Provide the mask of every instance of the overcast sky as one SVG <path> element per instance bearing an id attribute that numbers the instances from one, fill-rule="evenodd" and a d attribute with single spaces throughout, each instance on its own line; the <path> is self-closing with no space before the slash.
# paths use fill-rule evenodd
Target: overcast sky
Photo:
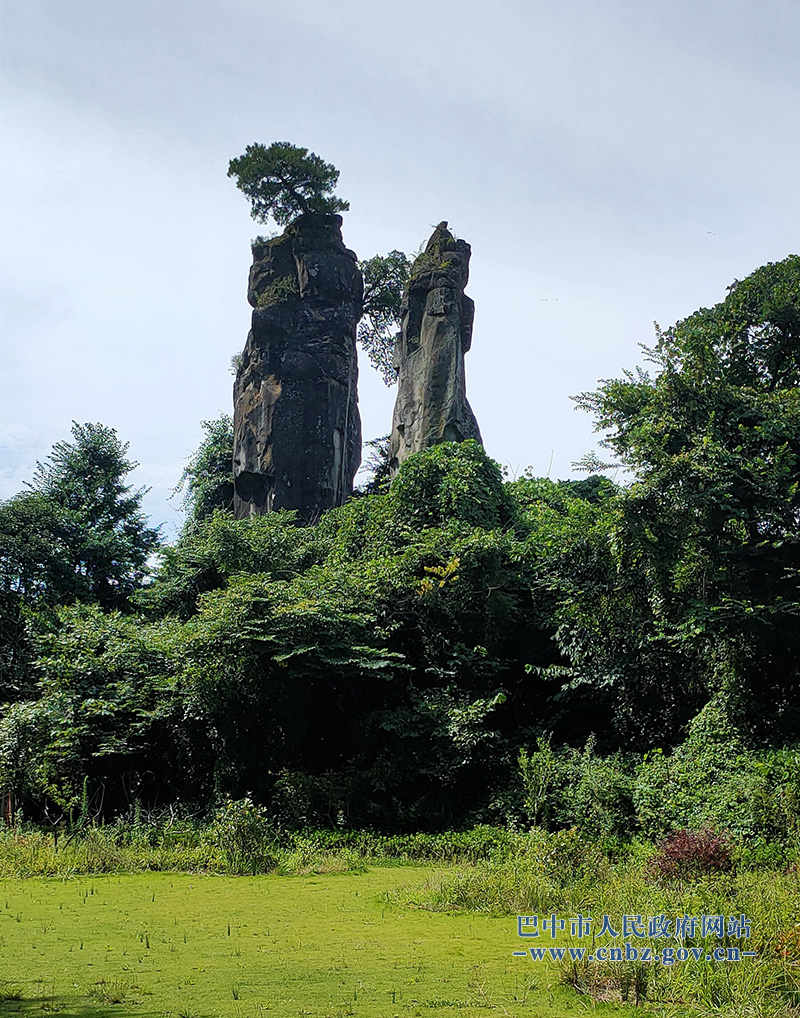
<path id="1" fill-rule="evenodd" d="M 170 537 L 181 519 L 168 497 L 202 432 L 199 422 L 231 411 L 230 358 L 243 347 L 251 316 L 246 296 L 250 238 L 261 231 L 227 172 L 228 161 L 252 142 L 290 141 L 314 151 L 341 170 L 339 194 L 352 203 L 344 225 L 345 242 L 364 258 L 396 248 L 413 252 L 443 218 L 473 249 L 469 293 L 476 302 L 474 344 L 467 358 L 468 393 L 489 453 L 517 475 L 529 466 L 539 475 L 569 477 L 572 462 L 596 446 L 591 422 L 568 398 L 642 362 L 638 343 L 652 343 L 654 319 L 664 326 L 723 299 L 730 282 L 800 249 L 800 3 L 796 0 L 521 0 L 447 3 L 371 0 L 2 0 L 2 498 L 19 490 L 54 442 L 68 438 L 71 420 L 114 426 L 140 465 L 133 480 L 151 488 L 145 508 Z M 395 392 L 362 360 L 360 398 L 365 440 L 389 432 Z"/>

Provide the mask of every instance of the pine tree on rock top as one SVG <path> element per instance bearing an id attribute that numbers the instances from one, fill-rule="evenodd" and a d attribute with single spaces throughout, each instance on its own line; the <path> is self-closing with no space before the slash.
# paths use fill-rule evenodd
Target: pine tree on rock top
<path id="1" fill-rule="evenodd" d="M 271 217 L 278 226 L 285 226 L 302 214 L 335 214 L 349 209 L 349 203 L 333 194 L 340 176 L 337 169 L 306 149 L 287 142 L 275 142 L 268 146 L 257 143 L 247 146 L 244 154 L 230 161 L 227 176 L 236 177 L 237 186 L 251 202 L 251 215 L 256 221 L 267 223 Z"/>

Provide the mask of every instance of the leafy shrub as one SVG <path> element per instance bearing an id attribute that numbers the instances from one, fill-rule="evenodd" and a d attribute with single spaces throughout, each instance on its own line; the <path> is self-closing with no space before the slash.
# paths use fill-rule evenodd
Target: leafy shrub
<path id="1" fill-rule="evenodd" d="M 658 844 L 656 853 L 649 862 L 647 869 L 650 876 L 657 880 L 665 881 L 696 878 L 707 874 L 729 872 L 733 869 L 733 859 L 730 845 L 726 837 L 709 829 L 694 831 L 682 829 L 674 832 Z"/>
<path id="2" fill-rule="evenodd" d="M 607 838 L 630 832 L 633 822 L 632 791 L 632 777 L 622 758 L 617 755 L 603 757 L 596 754 L 594 748 L 594 738 L 590 737 L 582 753 L 575 758 L 577 781 L 570 786 L 567 801 L 572 821 L 585 836 L 596 838 Z"/>
<path id="3" fill-rule="evenodd" d="M 800 752 L 796 746 L 770 751 L 764 754 L 753 755 L 752 767 L 759 774 L 760 780 L 753 808 L 753 816 L 757 830 L 766 839 L 796 839 L 800 832 Z"/>
<path id="4" fill-rule="evenodd" d="M 461 443 L 447 442 L 416 454 L 403 463 L 392 486 L 390 498 L 406 524 L 412 528 L 439 525 L 445 520 L 456 519 L 474 526 L 491 529 L 510 524 L 514 515 L 514 510 L 509 496 L 504 487 L 502 473 L 497 463 L 489 458 L 476 440 L 469 440 Z"/>
<path id="5" fill-rule="evenodd" d="M 530 850 L 532 860 L 538 860 L 545 874 L 558 885 L 563 886 L 587 876 L 595 877 L 602 860 L 603 853 L 595 843 L 586 839 L 578 829 L 574 827 L 547 835 L 540 842 L 534 842 Z"/>
<path id="6" fill-rule="evenodd" d="M 719 695 L 710 701 L 690 722 L 686 740 L 667 758 L 659 749 L 649 753 L 637 773 L 633 793 L 638 822 L 644 834 L 654 839 L 662 838 L 672 830 L 683 828 L 697 830 L 708 826 L 724 828 L 740 839 L 762 838 L 780 840 L 797 834 L 800 802 L 800 754 L 794 749 L 764 752 L 748 750 L 738 729 L 731 719 L 728 703 Z"/>
<path id="7" fill-rule="evenodd" d="M 480 825 L 468 830 L 433 833 L 418 832 L 403 834 L 385 835 L 363 830 L 308 830 L 296 837 L 324 851 L 335 852 L 345 848 L 356 851 L 365 858 L 386 860 L 446 862 L 450 863 L 458 861 L 474 862 L 491 859 L 507 859 L 524 854 L 530 841 L 529 835 L 486 825 Z"/>
<path id="8" fill-rule="evenodd" d="M 257 308 L 268 308 L 283 303 L 292 297 L 300 295 L 297 280 L 292 276 L 280 277 L 260 293 L 257 298 Z"/>
<path id="9" fill-rule="evenodd" d="M 276 833 L 265 809 L 254 804 L 249 797 L 238 800 L 228 800 L 216 813 L 209 832 L 210 840 L 221 852 L 232 872 L 252 874 L 274 869 L 277 861 L 276 850 Z"/>
<path id="10" fill-rule="evenodd" d="M 429 878 L 414 896 L 415 905 L 436 911 L 469 910 L 482 912 L 527 914 L 575 909 L 581 896 L 588 893 L 602 875 L 607 875 L 610 865 L 597 845 L 585 839 L 574 829 L 548 833 L 539 828 L 526 833 L 505 832 L 508 847 L 476 855 L 465 863 L 465 856 L 457 854 L 452 860 L 456 864 Z"/>
<path id="11" fill-rule="evenodd" d="M 518 761 L 525 791 L 524 803 L 530 820 L 534 825 L 546 823 L 549 800 L 548 792 L 550 791 L 556 771 L 557 763 L 549 738 L 539 736 L 537 740 L 537 749 L 529 754 L 525 748 L 520 749 Z"/>
<path id="12" fill-rule="evenodd" d="M 549 739 L 539 737 L 536 751 L 529 753 L 523 749 L 519 757 L 520 772 L 525 790 L 525 805 L 530 821 L 554 829 L 575 827 L 583 836 L 595 838 L 614 838 L 630 832 L 634 822 L 632 800 L 633 778 L 631 765 L 617 754 L 605 757 L 595 754 L 595 738 L 590 736 L 582 752 L 569 747 L 552 748 Z"/>
<path id="13" fill-rule="evenodd" d="M 735 846 L 734 865 L 737 872 L 773 870 L 791 871 L 792 866 L 796 866 L 800 856 L 800 846 L 796 841 L 788 840 L 775 841 L 761 836 L 737 842 Z"/>
<path id="14" fill-rule="evenodd" d="M 182 535 L 176 544 L 165 549 L 158 578 L 139 595 L 138 603 L 146 615 L 158 618 L 171 615 L 186 619 L 197 613 L 199 597 L 204 593 L 226 587 L 237 575 L 263 574 L 275 579 L 284 579 L 297 569 L 304 556 L 308 538 L 304 531 L 294 525 L 294 512 L 285 510 L 243 520 L 234 519 L 231 514 L 217 510 L 206 516 L 201 516 Z"/>
<path id="15" fill-rule="evenodd" d="M 148 825 L 146 835 L 142 829 L 136 834 L 126 819 L 113 824 L 93 826 L 57 841 L 52 834 L 23 823 L 15 829 L 0 826 L 0 877 L 24 878 L 32 876 L 73 876 L 77 874 L 120 872 L 169 871 L 195 872 L 221 868 L 219 854 L 203 836 L 203 830 L 193 821 L 177 821 L 173 824 Z"/>
<path id="16" fill-rule="evenodd" d="M 403 543 L 402 528 L 393 507 L 386 495 L 370 495 L 354 499 L 344 506 L 332 509 L 325 513 L 314 531 L 314 538 L 318 547 L 331 563 L 345 563 L 352 568 L 357 560 L 362 559 L 374 562 L 374 568 L 379 568 L 380 559 L 401 547 Z"/>

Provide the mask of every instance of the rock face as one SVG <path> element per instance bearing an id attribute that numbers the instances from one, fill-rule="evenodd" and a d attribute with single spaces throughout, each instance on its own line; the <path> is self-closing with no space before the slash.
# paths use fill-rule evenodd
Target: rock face
<path id="1" fill-rule="evenodd" d="M 465 241 L 455 239 L 444 222 L 437 226 L 423 253 L 415 262 L 403 297 L 401 333 L 395 353 L 395 365 L 399 374 L 390 445 L 390 461 L 393 472 L 411 454 L 443 442 L 481 438 L 477 422 L 466 397 L 464 355 L 471 347 L 474 303 L 465 293 L 471 249 Z"/>
<path id="2" fill-rule="evenodd" d="M 351 492 L 361 456 L 361 430 L 357 392 L 356 326 L 361 314 L 363 282 L 355 254 L 344 246 L 339 215 L 308 214 L 297 218 L 279 237 L 254 246 L 247 298 L 253 307 L 252 324 L 234 386 L 234 512 L 240 518 L 281 509 L 298 509 L 301 523 L 315 522 L 324 510 L 343 504 Z"/>

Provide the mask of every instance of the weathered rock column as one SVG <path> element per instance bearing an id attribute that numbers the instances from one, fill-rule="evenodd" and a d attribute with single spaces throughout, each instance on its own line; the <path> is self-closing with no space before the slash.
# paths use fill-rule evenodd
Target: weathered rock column
<path id="1" fill-rule="evenodd" d="M 238 518 L 284 509 L 298 509 L 301 523 L 315 522 L 324 510 L 343 504 L 351 493 L 361 456 L 361 424 L 358 410 L 356 328 L 361 312 L 363 282 L 355 254 L 344 246 L 339 215 L 309 214 L 298 217 L 279 237 L 254 246 L 247 298 L 254 308 L 252 324 L 234 386 L 234 510 Z"/>
<path id="2" fill-rule="evenodd" d="M 464 354 L 470 349 L 475 303 L 463 293 L 468 280 L 470 245 L 453 237 L 444 221 L 437 226 L 423 253 L 413 265 L 402 303 L 402 328 L 395 354 L 395 366 L 398 370 L 398 387 L 390 445 L 390 461 L 393 472 L 411 454 L 444 442 L 481 438 L 476 419 L 466 397 Z"/>

